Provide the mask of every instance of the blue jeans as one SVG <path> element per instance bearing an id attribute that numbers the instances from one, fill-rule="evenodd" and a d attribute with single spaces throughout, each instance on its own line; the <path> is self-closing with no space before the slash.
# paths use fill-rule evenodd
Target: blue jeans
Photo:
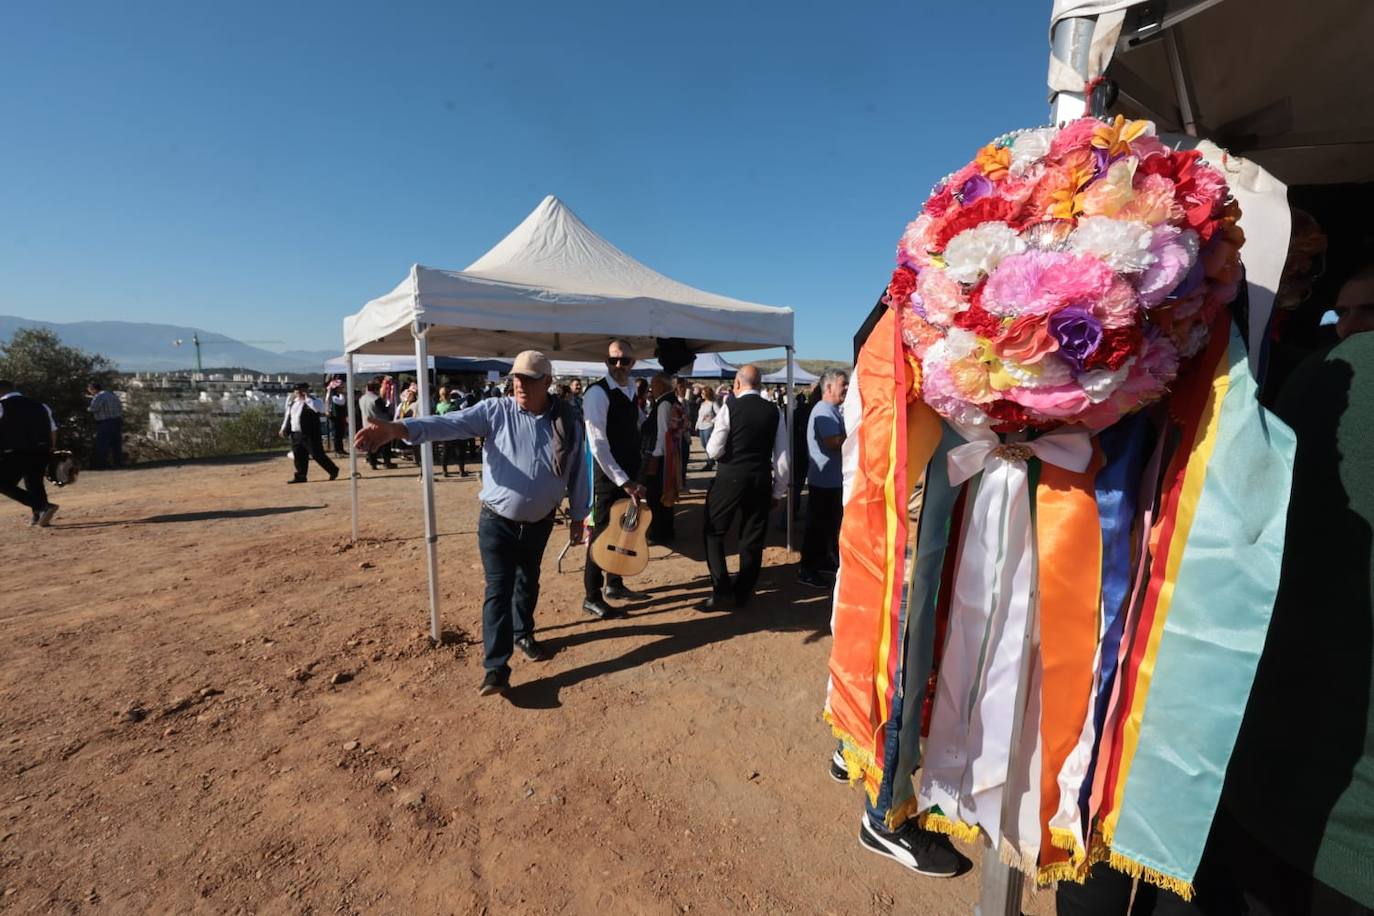
<path id="1" fill-rule="evenodd" d="M 538 598 L 541 560 L 553 526 L 553 517 L 534 523 L 520 523 L 500 516 L 484 506 L 479 516 L 478 543 L 484 569 L 486 586 L 483 612 L 484 668 L 509 675 L 509 662 L 516 640 L 532 635 L 534 630 L 534 612 Z"/>
<path id="2" fill-rule="evenodd" d="M 107 466 L 106 457 L 110 457 L 109 465 L 117 468 L 123 466 L 122 441 L 122 418 L 118 417 L 96 421 L 95 451 L 93 457 L 93 468 L 102 469 Z"/>

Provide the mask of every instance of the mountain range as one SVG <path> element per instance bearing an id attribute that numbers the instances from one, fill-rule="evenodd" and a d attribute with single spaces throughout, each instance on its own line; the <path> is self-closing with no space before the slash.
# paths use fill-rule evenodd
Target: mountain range
<path id="1" fill-rule="evenodd" d="M 238 367 L 267 372 L 320 372 L 324 360 L 340 355 L 336 350 L 290 350 L 278 352 L 244 343 L 215 332 L 187 326 L 119 321 L 87 321 L 60 323 L 10 316 L 0 316 L 0 343 L 7 342 L 20 328 L 43 328 L 55 332 L 65 345 L 105 356 L 126 372 L 142 371 L 195 370 L 196 354 L 191 337 L 198 336 L 201 342 L 201 364 L 205 367 Z"/>

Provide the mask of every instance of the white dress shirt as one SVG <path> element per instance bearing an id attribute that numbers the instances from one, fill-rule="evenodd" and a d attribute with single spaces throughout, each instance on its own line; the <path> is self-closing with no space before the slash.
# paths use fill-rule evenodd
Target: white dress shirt
<path id="1" fill-rule="evenodd" d="M 292 398 L 288 401 L 281 428 L 282 433 L 288 432 L 297 433 L 301 432 L 301 411 L 308 406 L 318 414 L 323 415 L 325 411 L 323 403 L 317 398 L 310 396 L 305 399 Z"/>
<path id="2" fill-rule="evenodd" d="M 779 417 L 773 450 L 773 497 L 779 499 L 786 496 L 790 479 L 789 439 L 784 417 Z M 719 460 L 725 452 L 730 430 L 730 403 L 726 402 L 718 408 L 713 428 L 706 447 L 707 456 L 712 460 Z M 736 397 L 741 398 L 761 394 L 756 390 L 748 389 L 740 392 Z"/>
<path id="3" fill-rule="evenodd" d="M 666 401 L 658 406 L 656 413 L 656 422 L 657 430 L 655 443 L 652 455 L 656 457 L 662 457 L 665 453 L 668 430 L 672 415 L 673 406 L 671 402 Z"/>
<path id="4" fill-rule="evenodd" d="M 587 437 L 595 461 L 617 487 L 623 487 L 629 480 L 629 476 L 619 465 L 612 453 L 606 430 L 609 401 L 607 393 L 598 385 L 593 385 L 584 393 L 583 406 Z M 633 403 L 635 394 L 632 380 L 622 387 L 608 376 L 605 380 L 609 387 L 619 390 Z"/>

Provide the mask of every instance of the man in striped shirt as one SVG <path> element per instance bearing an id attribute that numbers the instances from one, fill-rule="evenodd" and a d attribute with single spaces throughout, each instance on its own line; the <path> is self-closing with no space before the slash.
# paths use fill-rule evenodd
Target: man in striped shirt
<path id="1" fill-rule="evenodd" d="M 108 466 L 119 468 L 123 465 L 122 444 L 122 404 L 117 395 L 104 389 L 102 383 L 93 380 L 87 387 L 87 394 L 92 397 L 88 409 L 96 423 L 96 436 L 92 467 L 97 470 L 107 468 L 106 459 L 111 458 Z"/>

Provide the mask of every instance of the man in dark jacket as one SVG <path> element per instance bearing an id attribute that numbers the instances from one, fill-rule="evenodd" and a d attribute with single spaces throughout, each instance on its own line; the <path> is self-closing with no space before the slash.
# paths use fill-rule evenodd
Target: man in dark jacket
<path id="1" fill-rule="evenodd" d="M 18 393 L 12 381 L 0 380 L 0 492 L 31 509 L 31 526 L 48 527 L 59 506 L 48 501 L 43 477 L 52 451 L 55 447 L 57 426 L 47 405 Z M 22 489 L 16 485 L 22 480 L 24 485 Z"/>
<path id="2" fill-rule="evenodd" d="M 296 474 L 287 483 L 306 483 L 309 463 L 312 458 L 326 471 L 331 481 L 337 478 L 339 470 L 326 454 L 323 447 L 321 418 L 325 411 L 324 403 L 309 395 L 309 384 L 299 382 L 295 387 L 294 396 L 288 402 L 280 432 L 281 437 L 290 437 Z"/>
<path id="3" fill-rule="evenodd" d="M 756 366 L 746 365 L 737 372 L 734 384 L 735 398 L 721 407 L 706 449 L 708 457 L 718 462 L 718 470 L 706 497 L 704 530 L 706 557 L 712 585 L 712 596 L 698 605 L 699 611 L 724 610 L 728 604 L 740 610 L 750 602 L 761 568 L 769 513 L 786 495 L 789 482 L 789 436 L 777 407 L 759 396 L 760 373 Z M 737 518 L 739 525 L 739 571 L 732 581 L 727 569 L 724 541 Z"/>

